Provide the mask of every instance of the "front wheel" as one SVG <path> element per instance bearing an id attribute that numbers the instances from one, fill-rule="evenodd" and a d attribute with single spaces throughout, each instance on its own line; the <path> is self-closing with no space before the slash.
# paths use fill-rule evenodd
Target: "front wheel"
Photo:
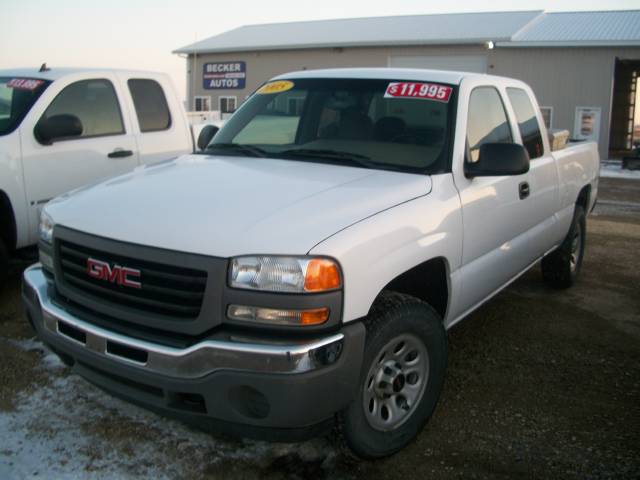
<path id="1" fill-rule="evenodd" d="M 432 414 L 442 389 L 447 361 L 447 337 L 440 318 L 429 305 L 413 297 L 391 292 L 385 292 L 375 306 L 366 323 L 367 329 L 363 362 L 356 398 L 348 408 L 338 416 L 339 429 L 345 443 L 357 455 L 364 458 L 379 458 L 393 454 L 408 444 L 417 436 Z"/>
<path id="2" fill-rule="evenodd" d="M 571 287 L 576 281 L 580 271 L 584 255 L 586 235 L 586 219 L 584 210 L 582 206 L 576 205 L 571 225 L 568 233 L 563 242 L 559 247 L 544 258 L 541 263 L 543 278 L 547 284 L 555 288 L 562 289 Z"/>

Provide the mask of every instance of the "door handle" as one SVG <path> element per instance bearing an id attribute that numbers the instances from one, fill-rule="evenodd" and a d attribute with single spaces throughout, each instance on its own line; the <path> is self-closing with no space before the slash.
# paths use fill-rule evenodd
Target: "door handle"
<path id="1" fill-rule="evenodd" d="M 519 199 L 523 199 L 527 198 L 530 194 L 530 187 L 528 183 L 529 182 L 523 182 L 519 184 Z"/>
<path id="2" fill-rule="evenodd" d="M 108 154 L 108 158 L 121 158 L 128 157 L 133 155 L 133 151 L 129 150 L 120 149 L 118 148 Z"/>

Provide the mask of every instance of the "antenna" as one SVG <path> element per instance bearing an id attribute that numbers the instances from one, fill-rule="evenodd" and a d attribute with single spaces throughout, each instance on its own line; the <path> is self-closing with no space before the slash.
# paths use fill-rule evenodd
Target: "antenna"
<path id="1" fill-rule="evenodd" d="M 50 71 L 50 68 L 47 67 L 46 62 L 42 64 L 39 70 L 39 72 L 45 72 Z"/>

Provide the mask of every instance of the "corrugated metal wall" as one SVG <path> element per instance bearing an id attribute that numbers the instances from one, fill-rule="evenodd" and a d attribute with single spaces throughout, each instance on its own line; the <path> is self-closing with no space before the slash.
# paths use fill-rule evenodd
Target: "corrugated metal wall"
<path id="1" fill-rule="evenodd" d="M 431 56 L 436 55 L 453 56 L 486 55 L 488 60 L 488 73 L 519 78 L 530 84 L 535 92 L 541 105 L 553 107 L 553 127 L 573 130 L 576 106 L 601 107 L 600 154 L 605 159 L 608 153 L 610 114 L 615 58 L 640 59 L 640 48 L 497 48 L 489 51 L 482 46 L 435 46 L 430 47 L 389 47 L 298 50 L 217 54 L 197 56 L 195 64 L 196 78 L 190 76 L 187 88 L 190 108 L 193 106 L 193 95 L 211 96 L 213 109 L 217 109 L 219 96 L 237 96 L 238 104 L 264 81 L 276 75 L 295 70 L 340 67 L 387 67 L 390 56 Z M 202 71 L 204 62 L 245 61 L 247 73 L 246 89 L 241 90 L 204 90 L 202 84 Z M 194 68 L 194 59 L 190 56 L 187 66 L 188 72 Z"/>

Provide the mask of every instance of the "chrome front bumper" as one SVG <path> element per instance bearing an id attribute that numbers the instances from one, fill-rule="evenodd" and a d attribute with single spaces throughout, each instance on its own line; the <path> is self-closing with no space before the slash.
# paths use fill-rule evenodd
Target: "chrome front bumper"
<path id="1" fill-rule="evenodd" d="M 309 372 L 327 365 L 327 359 L 337 360 L 343 350 L 344 334 L 337 333 L 313 339 L 283 344 L 273 342 L 265 343 L 255 339 L 240 338 L 227 341 L 215 340 L 205 340 L 184 349 L 174 348 L 137 339 L 104 329 L 80 319 L 54 303 L 49 293 L 53 287 L 44 274 L 40 263 L 26 269 L 23 278 L 23 294 L 28 310 L 33 307 L 39 310 L 42 324 L 37 326 L 61 340 L 82 348 L 103 359 L 109 359 L 148 372 L 181 379 L 196 379 L 221 370 L 247 371 L 257 373 L 295 374 Z M 136 355 L 122 354 L 131 351 Z M 144 358 L 143 362 L 133 358 Z"/>

